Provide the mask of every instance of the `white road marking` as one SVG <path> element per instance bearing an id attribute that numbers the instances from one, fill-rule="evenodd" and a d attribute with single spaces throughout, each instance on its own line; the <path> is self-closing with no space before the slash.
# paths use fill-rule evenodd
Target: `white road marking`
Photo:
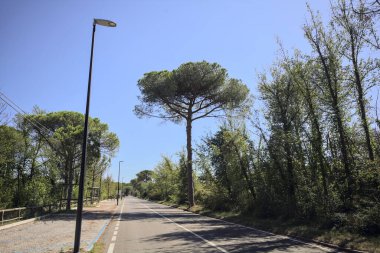
<path id="1" fill-rule="evenodd" d="M 196 215 L 201 217 L 205 217 L 222 222 L 232 225 L 245 228 L 254 231 L 263 233 L 268 235 L 275 236 L 280 238 L 285 239 L 299 243 L 310 246 L 311 247 L 318 248 L 326 252 L 331 252 L 331 248 L 324 247 L 317 244 L 310 243 L 293 238 L 288 236 L 280 235 L 275 234 L 270 232 L 254 228 L 239 224 L 219 219 L 198 214 L 182 210 L 181 211 L 191 214 Z M 169 220 L 182 227 L 182 226 L 178 224 L 166 217 L 163 217 Z M 169 208 L 173 208 L 169 206 L 161 205 Z M 155 212 L 155 211 L 146 206 L 146 207 Z M 179 210 L 181 209 L 174 208 L 172 209 L 176 209 Z M 158 215 L 163 216 L 161 215 L 156 212 Z M 145 201 L 149 203 L 151 202 L 147 201 Z"/>
<path id="2" fill-rule="evenodd" d="M 214 247 L 220 251 L 225 253 L 229 253 L 226 250 L 218 246 L 212 242 L 206 239 L 192 231 L 181 225 L 175 222 L 169 218 L 159 213 L 145 205 L 144 204 L 145 208 L 147 208 L 163 218 L 164 218 L 170 221 L 179 227 L 190 233 L 199 238 L 205 242 L 213 247 Z"/>
<path id="3" fill-rule="evenodd" d="M 107 253 L 113 253 L 115 245 L 115 240 L 116 242 L 119 227 L 122 214 L 124 206 L 125 198 L 124 201 L 123 200 L 122 205 L 119 216 L 117 220 L 116 227 L 115 225 L 114 231 L 113 238 L 112 236 L 111 242 L 108 249 Z"/>
<path id="4" fill-rule="evenodd" d="M 111 243 L 109 246 L 107 253 L 113 253 L 114 248 L 115 244 L 116 243 Z"/>
<path id="5" fill-rule="evenodd" d="M 292 241 L 302 244 L 310 246 L 316 248 L 318 248 L 326 252 L 330 252 L 331 250 L 331 248 L 324 247 L 316 244 L 310 243 L 303 241 L 287 236 L 275 234 L 270 232 L 254 228 L 239 224 L 223 220 L 207 216 L 207 218 L 208 218 L 226 223 L 232 225 L 241 227 L 257 232 L 261 232 L 261 233 L 269 235 L 278 237 L 282 239 L 286 239 Z M 185 211 L 184 212 L 192 214 L 199 216 L 204 217 L 204 216 L 198 214 Z"/>

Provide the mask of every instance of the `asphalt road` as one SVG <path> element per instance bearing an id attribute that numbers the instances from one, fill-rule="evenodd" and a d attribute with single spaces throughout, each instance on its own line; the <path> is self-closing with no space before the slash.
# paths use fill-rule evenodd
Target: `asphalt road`
<path id="1" fill-rule="evenodd" d="M 283 236 L 275 235 L 262 231 L 187 212 L 173 208 L 139 199 L 131 197 L 127 197 L 122 202 L 119 214 L 115 220 L 111 223 L 106 232 L 103 239 L 106 243 L 105 253 L 122 253 L 129 252 L 133 253 L 142 252 L 146 253 L 155 252 L 176 252 L 180 253 L 193 252 L 225 252 L 312 252 L 339 252 L 337 250 L 306 243 Z"/>

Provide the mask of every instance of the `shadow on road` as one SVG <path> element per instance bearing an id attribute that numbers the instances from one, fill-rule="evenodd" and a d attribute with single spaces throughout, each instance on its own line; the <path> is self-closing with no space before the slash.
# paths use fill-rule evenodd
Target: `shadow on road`
<path id="1" fill-rule="evenodd" d="M 141 222 L 156 222 L 160 219 L 162 224 L 169 224 L 174 222 L 179 225 L 183 226 L 195 233 L 199 236 L 218 245 L 229 252 L 319 252 L 324 252 L 316 247 L 308 246 L 301 242 L 295 241 L 282 236 L 272 235 L 262 231 L 251 229 L 245 227 L 227 223 L 219 220 L 188 213 L 181 213 L 176 210 L 163 207 L 161 208 L 155 206 L 154 209 L 169 219 L 165 219 L 154 212 L 146 212 L 147 208 L 134 208 L 135 212 L 131 212 L 122 217 L 122 221 L 136 221 L 141 220 Z M 162 242 L 176 242 L 180 241 L 194 244 L 204 241 L 200 238 L 193 235 L 187 231 L 182 230 L 177 232 L 163 233 L 159 235 L 145 239 L 148 242 L 156 241 L 157 243 Z M 328 252 L 343 252 L 340 250 L 336 250 L 332 249 Z"/>

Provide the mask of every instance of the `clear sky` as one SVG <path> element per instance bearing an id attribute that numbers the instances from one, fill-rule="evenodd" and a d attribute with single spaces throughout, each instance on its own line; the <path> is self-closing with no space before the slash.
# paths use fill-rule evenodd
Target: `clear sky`
<path id="1" fill-rule="evenodd" d="M 121 175 L 127 182 L 143 169 L 153 169 L 164 154 L 176 160 L 176 153 L 185 148 L 186 138 L 184 125 L 176 125 L 170 122 L 163 122 L 157 119 L 138 119 L 133 112 L 134 105 L 138 104 L 139 91 L 136 84 L 143 74 L 155 70 L 171 70 L 186 62 L 204 60 L 218 63 L 228 70 L 230 76 L 241 79 L 250 89 L 254 95 L 257 91 L 257 73 L 268 69 L 276 57 L 277 46 L 276 37 L 280 38 L 287 49 L 297 48 L 308 53 L 310 49 L 303 36 L 302 27 L 308 15 L 305 0 L 159 0 L 126 0 L 112 1 L 88 0 L 84 1 L 64 0 L 0 0 L 0 91 L 6 95 L 25 111 L 31 112 L 34 104 L 49 112 L 54 111 L 69 110 L 84 113 L 88 75 L 91 35 L 93 18 L 109 19 L 117 23 L 117 28 L 97 27 L 95 45 L 90 115 L 108 124 L 111 130 L 117 134 L 121 143 L 119 151 L 113 160 L 109 172 L 116 180 L 119 160 L 123 160 Z M 198 143 L 202 137 L 216 130 L 218 120 L 201 120 L 194 123 L 193 130 L 193 142 Z M 329 18 L 329 0 L 314 0 L 309 2 L 313 9 L 319 10 L 324 18 Z"/>

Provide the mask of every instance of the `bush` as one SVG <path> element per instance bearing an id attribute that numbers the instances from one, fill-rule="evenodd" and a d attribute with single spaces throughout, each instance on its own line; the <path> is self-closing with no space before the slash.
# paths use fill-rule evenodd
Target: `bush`
<path id="1" fill-rule="evenodd" d="M 375 207 L 365 209 L 357 214 L 353 215 L 353 225 L 355 230 L 361 234 L 366 235 L 376 235 L 380 234 L 380 204 L 378 204 L 374 206 Z"/>
<path id="2" fill-rule="evenodd" d="M 34 178 L 34 179 L 28 182 L 27 183 L 24 189 L 24 194 L 26 201 L 26 205 L 29 206 L 42 206 L 45 204 L 50 204 L 49 201 L 50 186 L 47 181 L 43 178 Z"/>
<path id="3" fill-rule="evenodd" d="M 335 229 L 346 230 L 350 232 L 357 233 L 364 235 L 380 235 L 380 203 L 370 208 L 364 209 L 359 212 L 350 214 L 344 213 L 335 213 L 331 216 L 327 218 L 323 225 L 323 228 L 330 229 Z"/>

